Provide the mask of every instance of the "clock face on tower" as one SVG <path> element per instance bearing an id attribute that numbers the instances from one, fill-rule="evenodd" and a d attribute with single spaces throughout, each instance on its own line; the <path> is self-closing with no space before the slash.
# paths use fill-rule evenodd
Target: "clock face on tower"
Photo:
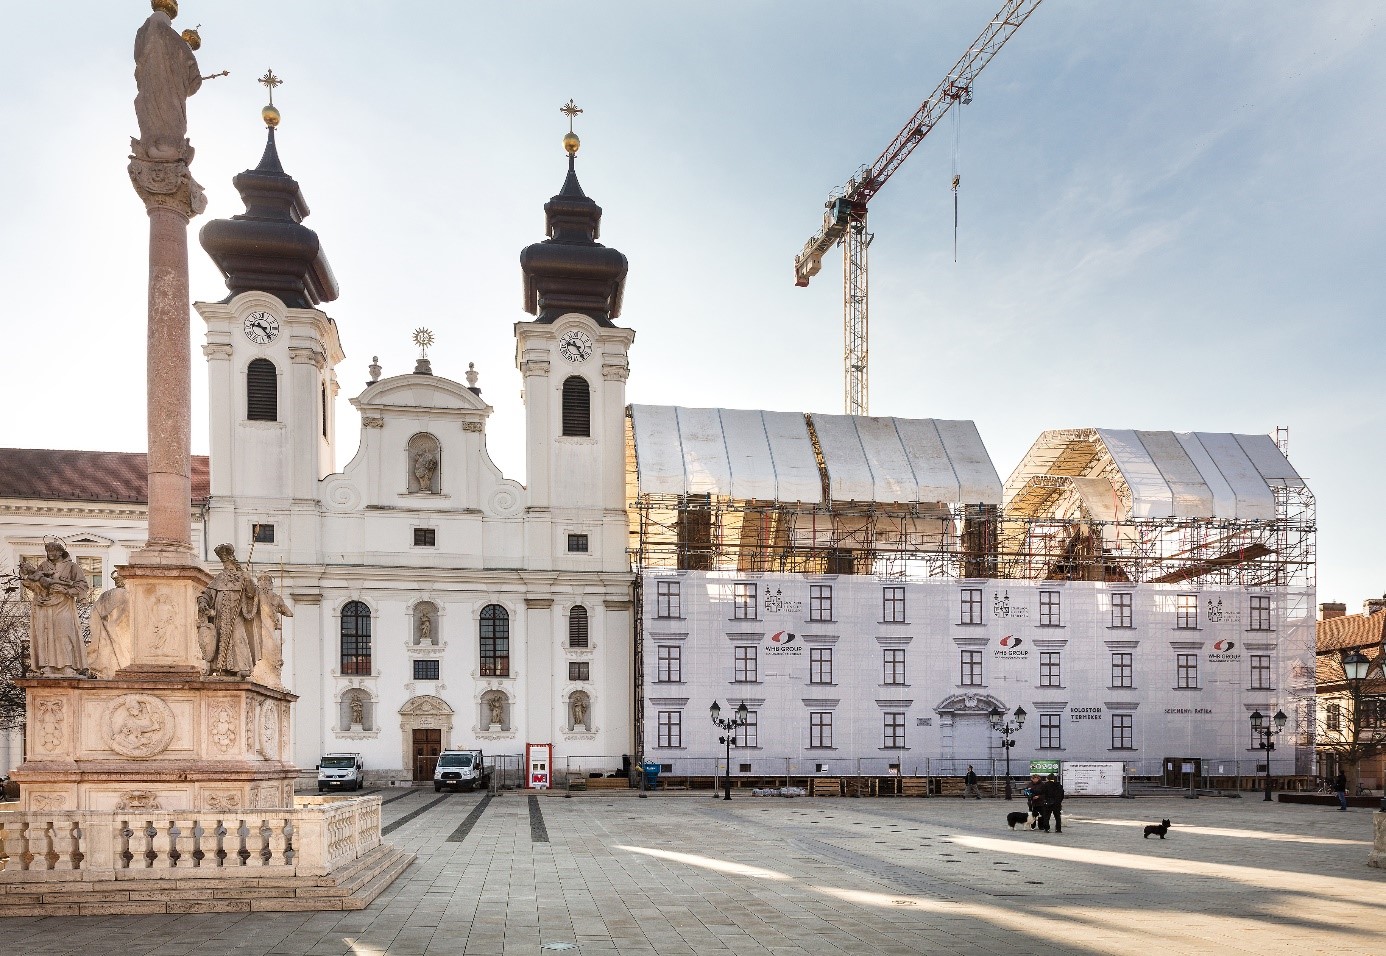
<path id="1" fill-rule="evenodd" d="M 580 330 L 571 330 L 563 335 L 559 342 L 559 351 L 563 358 L 571 363 L 576 363 L 590 357 L 593 352 L 594 344 L 590 337 Z"/>
<path id="2" fill-rule="evenodd" d="M 263 345 L 269 344 L 278 336 L 280 329 L 278 320 L 271 314 L 265 311 L 255 311 L 246 316 L 243 325 L 244 332 L 248 339 L 256 344 Z"/>

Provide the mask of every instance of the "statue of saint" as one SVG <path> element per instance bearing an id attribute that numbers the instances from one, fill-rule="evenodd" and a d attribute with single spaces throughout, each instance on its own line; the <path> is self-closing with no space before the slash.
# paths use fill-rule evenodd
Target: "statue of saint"
<path id="1" fill-rule="evenodd" d="M 427 493 L 433 491 L 433 482 L 438 466 L 438 457 L 432 452 L 426 448 L 415 453 L 413 461 L 413 472 L 417 485 L 417 491 Z"/>
<path id="2" fill-rule="evenodd" d="M 202 624 L 211 624 L 211 633 L 207 634 L 199 627 L 201 639 L 212 638 L 208 659 L 210 674 L 245 679 L 255 667 L 259 628 L 254 624 L 260 613 L 258 589 L 254 578 L 239 565 L 232 544 L 220 544 L 213 551 L 222 562 L 222 569 L 207 586 L 198 598 L 198 608 Z"/>
<path id="3" fill-rule="evenodd" d="M 364 726 L 364 704 L 362 700 L 359 696 L 353 696 L 349 704 L 350 708 L 351 726 L 354 729 L 358 729 Z"/>
<path id="4" fill-rule="evenodd" d="M 572 714 L 572 725 L 574 729 L 581 727 L 586 730 L 587 706 L 586 696 L 581 693 L 573 695 L 571 704 Z"/>
<path id="5" fill-rule="evenodd" d="M 503 725 L 504 700 L 499 694 L 494 694 L 488 698 L 487 704 L 489 709 L 490 723 L 493 727 Z"/>
<path id="6" fill-rule="evenodd" d="M 285 616 L 292 617 L 293 613 L 281 595 L 274 590 L 271 576 L 266 572 L 257 578 L 257 589 L 259 600 L 259 615 L 252 625 L 258 628 L 257 639 L 251 642 L 256 662 L 252 677 L 255 681 L 272 686 L 282 686 L 283 643 L 279 632 L 281 628 L 280 618 Z"/>
<path id="7" fill-rule="evenodd" d="M 42 677 L 79 677 L 88 672 L 76 604 L 88 596 L 90 587 L 80 566 L 74 562 L 61 542 L 50 541 L 45 544 L 46 559 L 36 567 L 28 561 L 22 561 L 19 567 L 21 585 L 31 593 L 30 641 L 32 665 Z"/>
<path id="8" fill-rule="evenodd" d="M 95 601 L 90 616 L 92 636 L 90 662 L 91 669 L 99 678 L 112 679 L 118 670 L 128 667 L 133 657 L 133 636 L 129 613 L 129 594 L 118 571 L 112 571 L 111 578 L 116 587 L 104 591 Z"/>
<path id="9" fill-rule="evenodd" d="M 186 100 L 200 89 L 202 80 L 196 59 L 189 45 L 172 26 L 168 14 L 161 10 L 155 10 L 136 34 L 134 52 L 137 93 L 134 104 L 141 137 L 131 144 L 138 158 L 158 162 L 191 162 L 194 152 L 187 138 Z"/>
<path id="10" fill-rule="evenodd" d="M 421 616 L 419 627 L 420 643 L 424 645 L 432 645 L 432 629 L 433 627 L 431 617 L 426 611 Z"/>

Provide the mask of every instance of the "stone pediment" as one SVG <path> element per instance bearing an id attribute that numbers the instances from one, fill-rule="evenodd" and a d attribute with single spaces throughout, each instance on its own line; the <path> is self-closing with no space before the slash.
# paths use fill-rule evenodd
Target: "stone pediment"
<path id="1" fill-rule="evenodd" d="M 442 699 L 432 695 L 423 695 L 410 698 L 400 709 L 399 713 L 403 716 L 448 716 L 454 713 L 453 709 Z"/>
<path id="2" fill-rule="evenodd" d="M 491 407 L 462 383 L 434 375 L 407 374 L 383 379 L 370 385 L 350 402 L 364 415 L 385 415 L 392 412 L 406 414 L 424 410 L 434 414 L 451 412 L 460 415 L 470 412 L 490 415 Z"/>

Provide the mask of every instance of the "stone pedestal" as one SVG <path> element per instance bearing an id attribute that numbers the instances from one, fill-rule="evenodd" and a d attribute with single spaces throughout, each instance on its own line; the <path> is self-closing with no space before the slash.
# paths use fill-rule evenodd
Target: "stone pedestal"
<path id="1" fill-rule="evenodd" d="M 21 809 L 39 811 L 111 811 L 228 812 L 253 809 L 292 807 L 296 767 L 291 763 L 290 708 L 296 696 L 286 691 L 244 681 L 191 678 L 186 680 L 119 678 L 107 681 L 37 678 L 20 681 L 28 696 L 27 759 L 12 775 L 21 785 Z"/>
<path id="2" fill-rule="evenodd" d="M 133 643 L 130 666 L 119 673 L 118 677 L 136 679 L 163 678 L 190 679 L 200 677 L 205 669 L 195 627 L 198 597 L 213 576 L 185 560 L 182 564 L 156 565 L 134 563 L 117 569 L 130 596 L 130 629 Z"/>
<path id="3" fill-rule="evenodd" d="M 1372 813 L 1374 841 L 1368 860 L 1368 865 L 1380 868 L 1386 868 L 1386 811 L 1376 811 Z"/>

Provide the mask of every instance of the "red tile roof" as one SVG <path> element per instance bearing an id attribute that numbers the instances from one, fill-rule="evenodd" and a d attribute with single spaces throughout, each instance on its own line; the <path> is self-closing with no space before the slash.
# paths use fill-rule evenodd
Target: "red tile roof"
<path id="1" fill-rule="evenodd" d="M 1345 650 L 1351 648 L 1364 648 L 1374 645 L 1380 645 L 1386 635 L 1386 609 L 1369 615 L 1363 614 L 1345 615 L 1317 622 L 1317 648 L 1319 652 Z"/>
<path id="2" fill-rule="evenodd" d="M 0 448 L 0 498 L 14 498 L 134 503 L 147 503 L 147 456 L 143 453 L 106 452 L 64 450 Z M 209 495 L 209 459 L 205 456 L 192 456 L 192 504 L 205 502 Z"/>

